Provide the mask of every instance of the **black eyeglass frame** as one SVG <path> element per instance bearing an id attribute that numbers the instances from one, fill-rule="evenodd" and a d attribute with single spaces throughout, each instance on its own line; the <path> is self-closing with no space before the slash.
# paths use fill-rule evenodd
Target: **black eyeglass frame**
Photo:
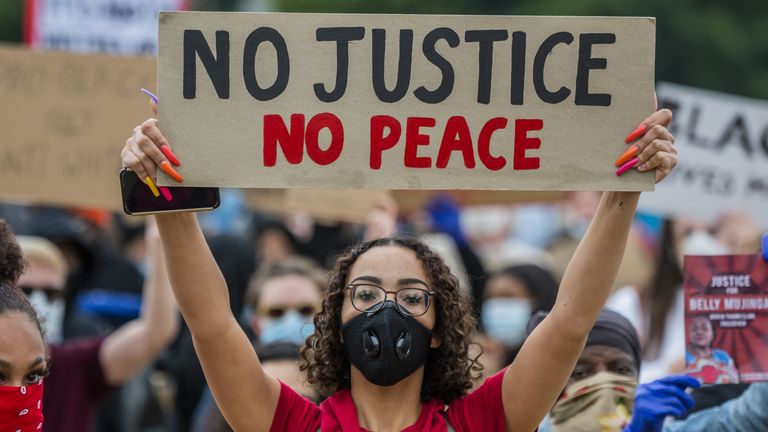
<path id="1" fill-rule="evenodd" d="M 355 310 L 372 315 L 382 309 L 387 300 L 386 296 L 393 293 L 398 312 L 405 316 L 416 317 L 425 315 L 429 310 L 432 303 L 431 301 L 432 297 L 436 295 L 435 291 L 420 288 L 410 287 L 403 289 L 412 290 L 417 290 L 423 292 L 426 296 L 426 306 L 423 313 L 417 315 L 412 313 L 405 307 L 401 305 L 398 300 L 398 293 L 403 290 L 393 291 L 387 291 L 384 287 L 368 282 L 363 283 L 354 283 L 347 286 L 344 288 L 350 290 L 350 302 Z M 360 309 L 354 303 L 355 291 L 359 286 L 365 286 L 377 288 L 384 292 L 384 300 L 376 304 L 365 310 Z"/>

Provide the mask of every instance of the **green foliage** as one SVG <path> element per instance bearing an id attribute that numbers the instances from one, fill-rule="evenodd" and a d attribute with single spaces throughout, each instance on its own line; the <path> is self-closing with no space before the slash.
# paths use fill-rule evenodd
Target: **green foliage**
<path id="1" fill-rule="evenodd" d="M 23 0 L 0 0 L 0 41 L 5 42 L 21 42 L 23 33 L 22 25 L 23 21 L 22 16 L 23 4 Z"/>
<path id="2" fill-rule="evenodd" d="M 274 0 L 278 10 L 296 12 L 402 13 L 546 15 L 655 16 L 657 20 L 657 39 L 656 76 L 658 81 L 667 81 L 754 97 L 768 99 L 768 1 L 763 0 L 503 0 Z M 0 41 L 20 41 L 22 37 L 22 0 L 0 0 Z M 234 7 L 236 0 L 193 0 L 194 8 L 202 10 L 228 10 Z"/>

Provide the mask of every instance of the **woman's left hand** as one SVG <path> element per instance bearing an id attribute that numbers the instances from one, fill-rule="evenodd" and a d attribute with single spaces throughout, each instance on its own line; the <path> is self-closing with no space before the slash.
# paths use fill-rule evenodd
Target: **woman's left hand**
<path id="1" fill-rule="evenodd" d="M 616 165 L 622 167 L 627 165 L 641 172 L 656 169 L 656 183 L 662 181 L 674 168 L 677 164 L 677 151 L 674 145 L 675 139 L 667 128 L 672 119 L 672 112 L 668 109 L 661 109 L 654 113 L 640 124 L 637 129 L 627 137 L 626 142 L 633 145 L 617 160 Z M 616 175 L 622 175 L 624 171 L 620 168 Z"/>

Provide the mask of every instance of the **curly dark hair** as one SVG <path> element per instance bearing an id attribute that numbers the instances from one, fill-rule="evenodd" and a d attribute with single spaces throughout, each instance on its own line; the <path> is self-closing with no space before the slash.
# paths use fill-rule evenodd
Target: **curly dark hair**
<path id="1" fill-rule="evenodd" d="M 26 263 L 23 257 L 22 252 L 10 227 L 4 220 L 0 220 L 0 315 L 9 312 L 19 312 L 25 314 L 36 326 L 43 337 L 43 330 L 40 321 L 34 309 L 25 295 L 16 286 L 17 281 L 26 268 Z"/>
<path id="2" fill-rule="evenodd" d="M 23 272 L 26 265 L 20 248 L 10 227 L 5 220 L 0 220 L 0 283 L 12 286 L 14 286 Z"/>
<path id="3" fill-rule="evenodd" d="M 324 395 L 330 395 L 341 389 L 350 388 L 350 364 L 346 357 L 341 336 L 341 313 L 350 269 L 359 257 L 372 248 L 384 246 L 398 246 L 412 250 L 421 262 L 435 292 L 434 306 L 436 311 L 436 322 L 432 333 L 441 343 L 438 348 L 432 349 L 426 364 L 420 397 L 422 401 L 437 399 L 447 403 L 465 395 L 479 377 L 483 367 L 478 360 L 479 355 L 471 359 L 469 349 L 472 344 L 471 336 L 477 326 L 471 311 L 471 301 L 440 256 L 419 240 L 403 237 L 377 239 L 355 246 L 339 257 L 330 278 L 329 288 L 324 297 L 321 310 L 314 318 L 315 332 L 306 342 L 300 353 L 300 370 L 306 373 L 308 382 Z"/>

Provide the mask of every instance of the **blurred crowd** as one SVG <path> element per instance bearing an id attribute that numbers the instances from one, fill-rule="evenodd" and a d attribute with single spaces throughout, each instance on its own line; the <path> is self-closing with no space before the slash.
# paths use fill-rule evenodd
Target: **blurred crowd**
<path id="1" fill-rule="evenodd" d="M 510 363 L 539 319 L 552 308 L 564 270 L 598 206 L 600 193 L 576 192 L 550 202 L 464 207 L 450 194 L 436 193 L 421 211 L 402 215 L 393 199 L 383 195 L 363 225 L 315 219 L 306 214 L 269 215 L 250 210 L 239 190 L 222 190 L 222 208 L 198 216 L 210 247 L 228 285 L 231 309 L 253 343 L 265 370 L 315 402 L 324 398 L 304 382 L 296 362 L 300 348 L 313 330 L 313 317 L 319 310 L 329 268 L 338 254 L 359 241 L 400 234 L 416 235 L 438 251 L 470 294 L 479 323 L 473 355 L 479 355 L 487 378 Z M 209 391 L 189 332 L 179 314 L 165 276 L 157 232 L 148 219 L 88 210 L 59 209 L 1 204 L 0 215 L 12 227 L 28 266 L 17 282 L 43 320 L 44 334 L 58 372 L 55 381 L 46 381 L 46 430 L 79 431 L 78 425 L 91 425 L 96 432 L 229 431 Z M 685 389 L 699 384 L 678 375 L 684 373 L 686 358 L 682 255 L 758 254 L 762 232 L 757 222 L 739 214 L 725 214 L 715 225 L 637 214 L 612 296 L 587 341 L 587 346 L 562 397 L 541 430 L 582 430 L 578 423 L 603 403 L 626 406 L 615 415 L 628 417 L 634 405 L 635 417 L 651 423 L 696 412 L 687 421 L 707 422 L 741 400 L 768 401 L 762 384 L 746 385 L 725 371 L 719 385 L 697 389 L 689 400 Z M 589 386 L 610 386 L 609 399 L 569 400 L 567 396 Z M 618 390 L 625 391 L 626 403 L 616 403 Z M 676 400 L 664 403 L 660 395 Z"/>

